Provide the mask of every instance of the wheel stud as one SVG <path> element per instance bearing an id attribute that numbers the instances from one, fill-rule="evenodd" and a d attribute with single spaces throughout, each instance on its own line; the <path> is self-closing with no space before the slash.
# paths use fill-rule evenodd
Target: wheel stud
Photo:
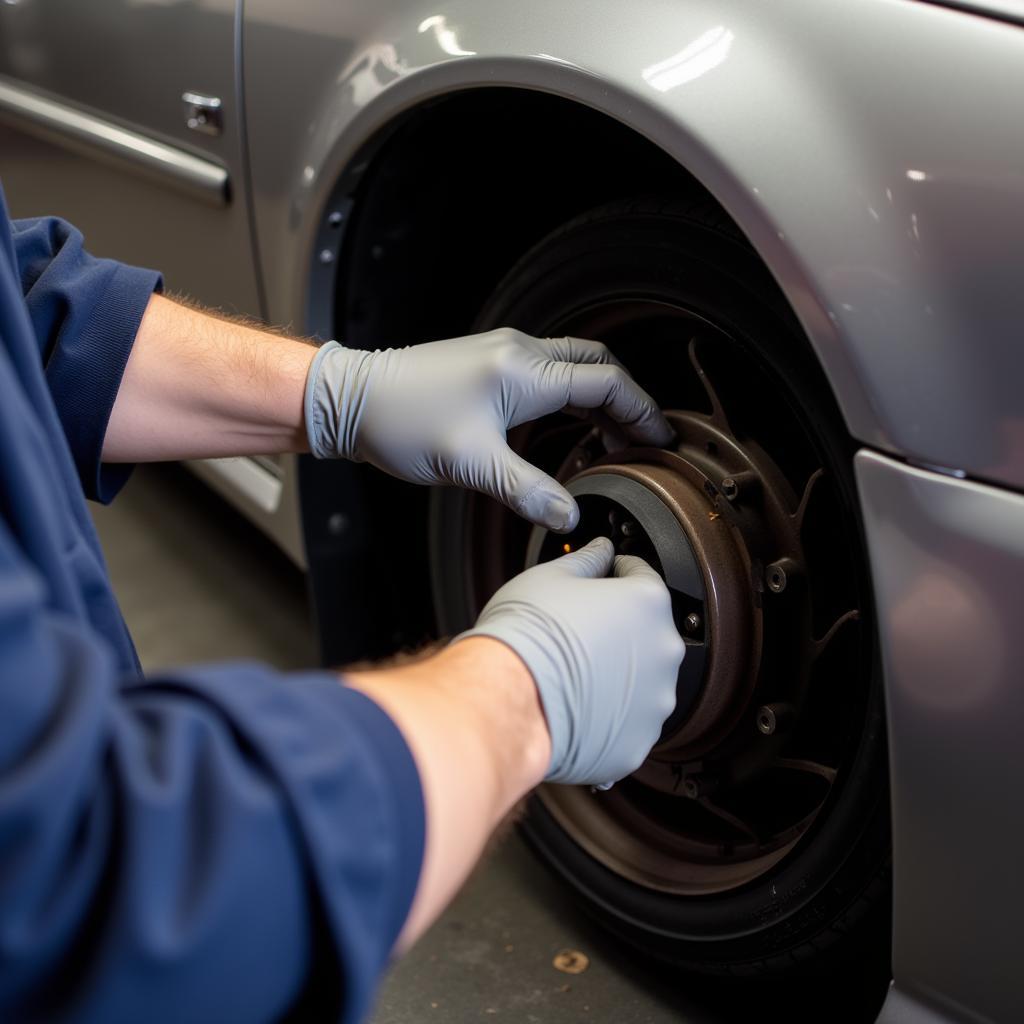
<path id="1" fill-rule="evenodd" d="M 757 713 L 756 719 L 758 730 L 764 735 L 769 736 L 773 735 L 779 730 L 788 726 L 795 716 L 794 707 L 789 703 L 772 703 L 761 706 Z"/>
<path id="2" fill-rule="evenodd" d="M 797 567 L 795 562 L 789 558 L 783 558 L 769 564 L 765 570 L 765 583 L 770 591 L 777 594 L 782 593 L 786 588 Z"/>
<path id="3" fill-rule="evenodd" d="M 715 788 L 715 780 L 709 776 L 697 774 L 689 774 L 683 780 L 681 788 L 683 794 L 686 798 L 695 800 L 710 794 Z"/>
<path id="4" fill-rule="evenodd" d="M 702 621 L 700 616 L 696 612 L 691 612 L 684 618 L 684 628 L 689 633 L 695 633 L 702 628 Z"/>
<path id="5" fill-rule="evenodd" d="M 719 489 L 722 495 L 730 502 L 734 502 L 741 497 L 748 496 L 760 482 L 756 473 L 747 470 L 725 477 L 720 482 Z"/>

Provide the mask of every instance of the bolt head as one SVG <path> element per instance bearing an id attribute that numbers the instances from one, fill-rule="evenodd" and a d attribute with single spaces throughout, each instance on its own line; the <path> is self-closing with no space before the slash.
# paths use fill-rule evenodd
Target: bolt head
<path id="1" fill-rule="evenodd" d="M 774 593 L 780 593 L 784 591 L 788 582 L 786 573 L 781 565 L 776 564 L 768 566 L 766 573 L 766 582 L 769 589 Z"/>
<path id="2" fill-rule="evenodd" d="M 724 497 L 729 501 L 734 501 L 738 496 L 739 488 L 734 478 L 730 477 L 726 477 L 721 481 L 720 490 Z"/>
<path id="3" fill-rule="evenodd" d="M 693 633 L 697 632 L 702 627 L 702 621 L 700 616 L 696 612 L 691 612 L 684 618 L 684 625 L 687 631 Z"/>
<path id="4" fill-rule="evenodd" d="M 757 726 L 759 731 L 764 735 L 768 736 L 773 735 L 777 727 L 777 719 L 773 710 L 766 706 L 764 706 L 759 709 L 757 716 Z"/>

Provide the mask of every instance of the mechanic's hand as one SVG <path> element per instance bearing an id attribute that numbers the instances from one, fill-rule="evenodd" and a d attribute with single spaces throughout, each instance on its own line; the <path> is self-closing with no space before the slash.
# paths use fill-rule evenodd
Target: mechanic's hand
<path id="1" fill-rule="evenodd" d="M 506 327 L 483 334 L 399 349 L 369 352 L 344 348 L 333 341 L 324 344 L 311 365 L 306 388 L 306 422 L 311 451 L 319 458 L 338 457 L 369 462 L 401 479 L 423 484 L 454 484 L 487 493 L 531 521 L 560 532 L 574 529 L 579 515 L 576 502 L 558 482 L 518 456 L 506 444 L 507 429 L 563 408 L 602 409 L 635 444 L 666 445 L 674 433 L 649 395 L 638 386 L 602 343 L 571 338 L 540 340 Z"/>
<path id="2" fill-rule="evenodd" d="M 461 637 L 481 635 L 499 639 L 515 651 L 528 667 L 537 685 L 552 741 L 552 756 L 546 780 L 565 783 L 608 784 L 625 776 L 640 766 L 659 737 L 661 727 L 675 706 L 677 675 L 685 647 L 674 625 L 669 592 L 659 575 L 642 558 L 616 555 L 608 538 L 599 538 L 575 552 L 531 568 L 501 587 L 486 605 L 475 626 Z"/>

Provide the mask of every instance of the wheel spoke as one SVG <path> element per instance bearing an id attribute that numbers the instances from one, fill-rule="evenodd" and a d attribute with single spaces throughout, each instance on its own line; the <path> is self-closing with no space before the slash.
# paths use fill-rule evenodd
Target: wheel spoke
<path id="1" fill-rule="evenodd" d="M 824 475 L 824 469 L 818 468 L 808 479 L 797 508 L 791 518 L 794 520 L 798 533 L 802 533 L 803 525 L 809 501 L 816 484 L 821 480 Z"/>
<path id="2" fill-rule="evenodd" d="M 811 656 L 813 661 L 817 661 L 822 655 L 842 627 L 849 622 L 858 621 L 860 617 L 859 609 L 851 609 L 836 619 L 823 636 L 819 639 L 812 641 L 812 651 Z"/>
<path id="3" fill-rule="evenodd" d="M 831 785 L 835 779 L 838 772 L 834 768 L 811 760 L 779 757 L 773 760 L 772 765 L 776 767 L 816 775 L 824 779 Z"/>
<path id="4" fill-rule="evenodd" d="M 689 341 L 688 352 L 690 361 L 697 374 L 699 380 L 712 407 L 712 420 L 722 431 L 734 436 L 721 402 L 707 374 L 698 360 L 696 352 L 698 338 L 694 337 Z"/>
<path id="5" fill-rule="evenodd" d="M 754 829 L 741 819 L 705 796 L 697 800 L 698 804 L 711 814 L 725 822 L 738 831 L 757 843 L 760 839 Z"/>

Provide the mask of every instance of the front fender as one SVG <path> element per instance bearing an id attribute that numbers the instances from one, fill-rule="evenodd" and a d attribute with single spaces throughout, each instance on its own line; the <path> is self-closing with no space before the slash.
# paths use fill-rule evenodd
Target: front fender
<path id="1" fill-rule="evenodd" d="M 462 1 L 390 0 L 372 5 L 303 2 L 285 9 L 269 0 L 246 0 L 244 60 L 256 221 L 271 319 L 303 323 L 328 199 L 344 171 L 350 172 L 367 143 L 398 116 L 430 98 L 463 89 L 506 86 L 540 90 L 576 100 L 623 122 L 668 152 L 710 191 L 742 229 L 778 280 L 817 353 L 852 433 L 866 443 L 918 460 L 1024 488 L 1024 418 L 1019 385 L 1024 369 L 1016 302 L 1024 263 L 1024 143 L 1017 97 L 1024 95 L 1024 33 L 1010 25 L 907 0 L 780 0 L 770 5 L 734 0 L 560 2 L 524 0 L 516 5 Z"/>

